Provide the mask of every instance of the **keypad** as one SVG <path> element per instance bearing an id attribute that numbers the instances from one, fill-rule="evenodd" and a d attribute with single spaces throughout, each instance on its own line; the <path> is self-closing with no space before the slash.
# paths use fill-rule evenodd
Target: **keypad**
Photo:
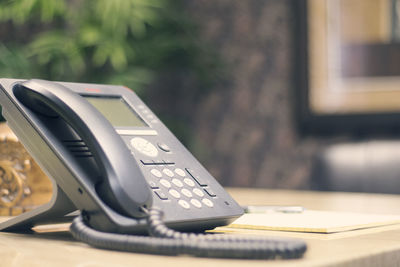
<path id="1" fill-rule="evenodd" d="M 178 207 L 187 210 L 192 210 L 213 208 L 218 198 L 212 187 L 206 177 L 203 177 L 193 169 L 182 166 L 177 166 L 173 159 L 175 154 L 168 145 L 159 141 L 154 141 L 153 137 L 145 138 L 133 135 L 129 142 L 132 149 L 131 153 L 135 157 L 140 155 L 139 162 L 145 175 L 148 184 L 155 196 L 155 200 L 162 201 L 166 205 L 172 205 L 173 208 Z M 153 124 L 158 122 L 152 113 L 143 105 L 139 105 L 140 110 Z"/>
<path id="2" fill-rule="evenodd" d="M 200 179 L 195 180 L 198 175 L 190 169 L 185 168 L 167 167 L 165 163 L 163 166 L 154 166 L 161 161 L 159 160 L 141 160 L 144 170 L 150 173 L 147 180 L 150 187 L 158 198 L 166 203 L 170 202 L 171 204 L 176 203 L 182 208 L 186 210 L 195 209 L 200 209 L 213 208 L 215 205 L 213 201 L 217 196 L 210 186 Z M 147 169 L 146 165 L 152 165 L 155 167 Z"/>

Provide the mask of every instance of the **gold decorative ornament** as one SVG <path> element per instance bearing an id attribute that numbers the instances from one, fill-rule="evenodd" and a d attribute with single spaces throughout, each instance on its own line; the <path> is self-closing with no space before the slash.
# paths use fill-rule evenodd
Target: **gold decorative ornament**
<path id="1" fill-rule="evenodd" d="M 8 126 L 4 123 L 0 123 L 0 216 L 7 216 L 16 215 L 32 209 L 47 202 L 51 199 L 52 191 L 52 185 L 50 180 L 44 173 L 18 140 L 18 139 Z"/>
<path id="2" fill-rule="evenodd" d="M 14 206 L 22 200 L 23 193 L 24 189 L 23 180 L 17 172 L 12 166 L 12 161 L 0 161 L 0 205 L 6 207 L 10 208 Z"/>

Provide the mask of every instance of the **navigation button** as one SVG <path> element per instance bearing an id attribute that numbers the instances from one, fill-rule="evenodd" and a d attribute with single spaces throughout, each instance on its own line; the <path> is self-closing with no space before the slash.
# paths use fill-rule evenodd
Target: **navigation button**
<path id="1" fill-rule="evenodd" d="M 151 143 L 147 140 L 143 138 L 139 137 L 135 137 L 130 140 L 132 147 L 141 153 L 147 156 L 151 157 L 155 157 L 158 155 L 158 151 L 156 147 Z"/>
<path id="2" fill-rule="evenodd" d="M 169 146 L 164 143 L 158 143 L 157 145 L 161 150 L 165 152 L 169 152 L 171 151 L 169 147 Z"/>

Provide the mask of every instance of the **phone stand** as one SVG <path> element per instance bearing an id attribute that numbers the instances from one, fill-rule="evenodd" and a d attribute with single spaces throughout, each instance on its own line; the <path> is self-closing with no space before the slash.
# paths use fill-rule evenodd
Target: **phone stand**
<path id="1" fill-rule="evenodd" d="M 13 232 L 30 231 L 33 226 L 40 224 L 50 224 L 66 222 L 71 221 L 73 217 L 72 212 L 76 211 L 76 207 L 72 203 L 60 187 L 52 180 L 53 188 L 53 194 L 51 200 L 47 203 L 40 206 L 32 210 L 26 212 L 20 215 L 10 218 L 10 219 L 0 223 L 0 231 L 8 231 Z"/>

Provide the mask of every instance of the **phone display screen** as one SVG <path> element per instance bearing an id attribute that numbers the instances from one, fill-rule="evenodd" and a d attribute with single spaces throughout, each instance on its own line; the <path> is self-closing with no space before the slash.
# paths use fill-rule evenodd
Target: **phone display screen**
<path id="1" fill-rule="evenodd" d="M 146 123 L 142 120 L 136 112 L 131 108 L 128 105 L 122 98 L 118 97 L 100 97 L 84 96 L 86 100 L 87 100 L 115 127 L 147 127 Z"/>

